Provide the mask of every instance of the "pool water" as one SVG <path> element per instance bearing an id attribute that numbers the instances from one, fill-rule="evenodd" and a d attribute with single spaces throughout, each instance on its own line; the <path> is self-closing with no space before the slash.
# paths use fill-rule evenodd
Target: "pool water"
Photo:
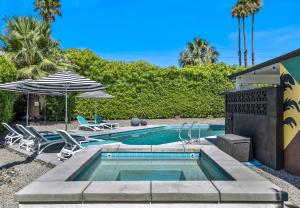
<path id="1" fill-rule="evenodd" d="M 162 127 L 151 128 L 142 130 L 136 130 L 119 133 L 106 134 L 100 135 L 96 135 L 90 137 L 92 138 L 120 142 L 124 144 L 131 145 L 157 145 L 169 143 L 176 142 L 180 141 L 179 136 L 180 126 L 166 126 Z M 219 135 L 224 133 L 224 126 L 220 125 L 205 125 L 201 126 L 192 128 L 192 138 L 198 138 L 199 132 L 200 127 L 200 138 Z M 188 139 L 188 129 L 184 129 L 181 134 L 183 139 Z"/>
<path id="2" fill-rule="evenodd" d="M 196 181 L 219 180 L 231 180 L 233 179 L 216 164 L 206 156 L 198 153 L 102 153 L 88 164 L 71 179 L 77 181 L 153 181 Z"/>

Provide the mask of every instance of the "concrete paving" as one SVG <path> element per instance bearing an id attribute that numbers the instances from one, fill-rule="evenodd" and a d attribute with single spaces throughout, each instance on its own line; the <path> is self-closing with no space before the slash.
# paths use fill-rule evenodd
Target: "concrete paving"
<path id="1" fill-rule="evenodd" d="M 164 202 L 162 201 L 171 202 L 178 202 L 182 201 L 189 202 L 218 202 L 220 201 L 219 197 L 219 193 L 217 189 L 213 186 L 211 182 L 207 181 L 179 181 L 173 182 L 165 181 L 152 181 L 152 187 L 151 191 L 152 195 L 152 202 Z"/>
<path id="2" fill-rule="evenodd" d="M 126 181 L 127 182 L 121 181 L 93 181 L 85 190 L 83 193 L 83 201 L 90 202 L 127 202 L 125 201 L 132 202 L 150 202 L 151 198 L 150 181 L 142 181 L 138 182 Z"/>
<path id="3" fill-rule="evenodd" d="M 73 157 L 67 160 L 46 173 L 42 176 L 37 179 L 36 181 L 46 182 L 61 181 L 66 181 L 72 177 L 77 170 L 78 170 L 95 157 L 100 153 L 101 147 L 97 146 L 90 146 L 79 153 L 74 155 Z"/>
<path id="4" fill-rule="evenodd" d="M 282 192 L 280 188 L 268 181 L 212 181 L 215 187 L 219 190 L 220 194 L 220 200 L 223 202 L 229 201 L 228 202 L 256 202 L 277 201 L 288 201 L 288 196 L 286 192 Z"/>
<path id="5" fill-rule="evenodd" d="M 35 157 L 35 159 L 41 161 L 55 166 L 60 164 L 63 162 L 59 160 L 58 161 L 57 154 L 59 151 L 59 149 L 57 149 L 57 151 L 53 153 L 43 153 L 39 155 L 34 156 L 33 152 L 30 152 L 20 148 L 19 145 L 20 144 L 16 144 L 8 146 L 8 148 L 13 150 L 26 156 L 33 157 Z"/>
<path id="6" fill-rule="evenodd" d="M 146 119 L 148 125 L 180 125 L 185 122 L 190 123 L 194 121 L 196 121 L 200 124 L 207 124 L 224 125 L 225 123 L 225 119 L 223 118 L 176 118 L 172 119 Z M 45 130 L 54 131 L 57 129 L 65 129 L 65 124 L 62 122 L 59 123 L 55 122 L 49 122 L 43 123 L 45 122 L 42 122 L 38 123 L 31 123 L 32 127 L 33 126 L 39 130 Z M 130 120 L 107 120 L 107 122 L 115 123 L 119 123 L 120 127 L 126 127 L 130 126 Z M 78 125 L 78 121 L 71 121 L 68 125 L 68 130 L 76 130 Z"/>
<path id="7" fill-rule="evenodd" d="M 71 130 L 69 131 L 70 133 L 86 137 L 97 135 L 114 133 L 127 132 L 127 131 L 140 130 L 159 127 L 161 127 L 157 125 L 147 125 L 149 126 L 130 127 L 132 126 L 122 127 L 121 127 L 117 129 L 109 130 L 111 129 L 106 129 L 103 131 L 85 131 Z M 60 151 L 62 147 L 62 145 L 58 144 L 53 149 L 52 147 L 50 152 L 46 151 L 38 155 L 34 158 L 43 162 L 48 163 L 52 165 L 58 165 L 62 163 L 62 161 L 58 160 L 57 155 Z M 30 152 L 20 148 L 18 144 L 13 144 L 15 145 L 8 146 L 8 148 L 23 154 L 27 156 L 34 156 L 33 152 Z M 57 125 L 53 125 L 47 128 L 40 128 L 43 126 L 34 126 L 36 129 L 40 131 L 51 130 L 59 126 L 59 124 Z M 134 149 L 140 149 L 141 152 L 143 147 L 141 145 L 137 145 L 132 147 L 132 151 L 134 151 Z M 102 146 L 110 146 L 113 144 L 105 144 Z M 52 131 L 55 132 L 55 130 Z M 122 148 L 122 146 L 119 147 Z"/>
<path id="8" fill-rule="evenodd" d="M 78 123 L 77 121 L 71 121 L 68 127 L 68 131 L 71 133 L 87 137 L 95 135 L 109 134 L 113 133 L 117 133 L 135 130 L 139 130 L 158 127 L 165 125 L 180 125 L 185 122 L 191 123 L 195 121 L 202 125 L 210 124 L 219 125 L 224 125 L 225 121 L 224 118 L 179 118 L 175 119 L 147 119 L 148 125 L 146 126 L 142 126 L 134 127 L 130 126 L 130 120 L 108 120 L 108 122 L 116 123 L 120 123 L 120 128 L 111 130 L 112 129 L 106 129 L 102 131 L 85 131 L 77 129 Z M 37 155 L 35 159 L 48 163 L 52 165 L 58 165 L 63 162 L 58 160 L 56 155 L 60 151 L 62 147 L 58 145 L 57 149 L 52 150 L 52 152 L 48 152 L 46 151 L 39 155 Z M 59 123 L 55 122 L 42 122 L 40 123 L 31 123 L 30 125 L 37 129 L 39 131 L 49 131 L 56 132 L 57 129 L 64 129 L 66 125 L 62 122 Z M 33 153 L 19 148 L 18 144 L 16 144 L 8 147 L 23 154 L 31 157 Z M 163 151 L 169 148 L 165 147 L 163 148 L 157 147 L 156 151 Z M 184 151 L 180 146 L 177 151 Z"/>
<path id="9" fill-rule="evenodd" d="M 147 204 L 143 203 L 100 203 L 102 204 L 96 203 L 87 204 L 89 203 L 84 203 L 82 204 L 38 204 L 34 205 L 30 204 L 24 204 L 23 203 L 22 208 L 277 208 L 284 207 L 279 203 L 272 203 L 268 204 L 262 203 L 228 203 L 224 204 L 214 203 L 150 203 Z M 288 205 L 283 208 L 298 208 L 293 206 L 292 206 Z"/>
<path id="10" fill-rule="evenodd" d="M 89 181 L 66 182 L 57 181 L 55 182 L 45 182 L 35 181 L 30 184 L 20 191 L 15 194 L 15 200 L 25 202 L 65 202 L 63 201 L 70 202 L 75 202 L 82 201 L 82 193 L 90 183 Z"/>

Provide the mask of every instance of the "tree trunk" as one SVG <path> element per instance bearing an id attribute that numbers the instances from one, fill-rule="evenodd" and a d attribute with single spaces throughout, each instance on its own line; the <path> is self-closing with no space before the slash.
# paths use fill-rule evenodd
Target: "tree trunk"
<path id="1" fill-rule="evenodd" d="M 247 63 L 247 58 L 248 60 L 247 53 L 247 45 L 246 30 L 245 21 L 245 17 L 242 18 L 243 22 L 243 29 L 244 43 L 244 65 L 246 68 L 248 64 Z"/>
<path id="2" fill-rule="evenodd" d="M 254 46 L 254 28 L 255 14 L 252 14 L 252 65 L 255 65 L 255 61 Z"/>
<path id="3" fill-rule="evenodd" d="M 240 66 L 242 65 L 242 61 L 241 50 L 241 31 L 240 22 L 240 18 L 238 18 L 238 51 L 239 65 Z"/>

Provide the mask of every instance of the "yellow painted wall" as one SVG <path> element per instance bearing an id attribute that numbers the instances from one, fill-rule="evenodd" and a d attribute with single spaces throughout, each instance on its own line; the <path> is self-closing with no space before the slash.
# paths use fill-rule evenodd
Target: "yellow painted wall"
<path id="1" fill-rule="evenodd" d="M 291 109 L 284 111 L 283 116 L 284 120 L 285 120 L 289 117 L 293 118 L 296 122 L 297 126 L 292 127 L 289 125 L 283 125 L 283 129 L 284 137 L 283 135 L 284 141 L 284 150 L 296 135 L 300 129 L 300 114 L 297 110 L 296 108 L 291 108 Z M 295 81 L 295 85 L 292 86 L 292 89 L 288 88 L 284 91 L 283 95 L 283 99 L 284 101 L 288 99 L 294 100 L 298 103 L 300 100 L 300 86 L 296 80 Z M 290 74 L 286 68 L 283 64 L 280 64 L 280 74 Z M 300 67 L 299 69 L 299 74 L 300 72 Z"/>

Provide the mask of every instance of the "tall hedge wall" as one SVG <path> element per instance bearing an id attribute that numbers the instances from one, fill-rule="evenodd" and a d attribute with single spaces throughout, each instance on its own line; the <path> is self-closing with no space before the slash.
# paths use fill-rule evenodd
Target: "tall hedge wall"
<path id="1" fill-rule="evenodd" d="M 130 63 L 120 62 L 110 62 L 100 58 L 89 50 L 68 50 L 66 53 L 70 60 L 77 64 L 80 68 L 77 72 L 110 87 L 107 92 L 116 97 L 113 99 L 75 99 L 75 104 L 73 110 L 73 115 L 82 115 L 89 117 L 95 112 L 107 119 L 126 119 L 134 117 L 149 118 L 171 118 L 176 116 L 185 117 L 206 117 L 211 116 L 216 117 L 223 116 L 224 110 L 224 101 L 221 93 L 229 89 L 233 88 L 233 83 L 226 79 L 228 75 L 240 70 L 240 68 L 229 66 L 223 63 L 204 66 L 200 66 L 181 68 L 172 67 L 168 68 L 161 68 L 145 62 L 134 62 Z"/>
<path id="2" fill-rule="evenodd" d="M 16 95 L 10 92 L 8 92 L 0 91 L 0 122 L 8 122 L 12 120 L 13 116 L 14 104 L 16 97 Z M 4 56 L 0 56 L 0 83 L 4 83 L 9 82 L 16 80 L 16 69 L 13 64 L 8 61 Z"/>

